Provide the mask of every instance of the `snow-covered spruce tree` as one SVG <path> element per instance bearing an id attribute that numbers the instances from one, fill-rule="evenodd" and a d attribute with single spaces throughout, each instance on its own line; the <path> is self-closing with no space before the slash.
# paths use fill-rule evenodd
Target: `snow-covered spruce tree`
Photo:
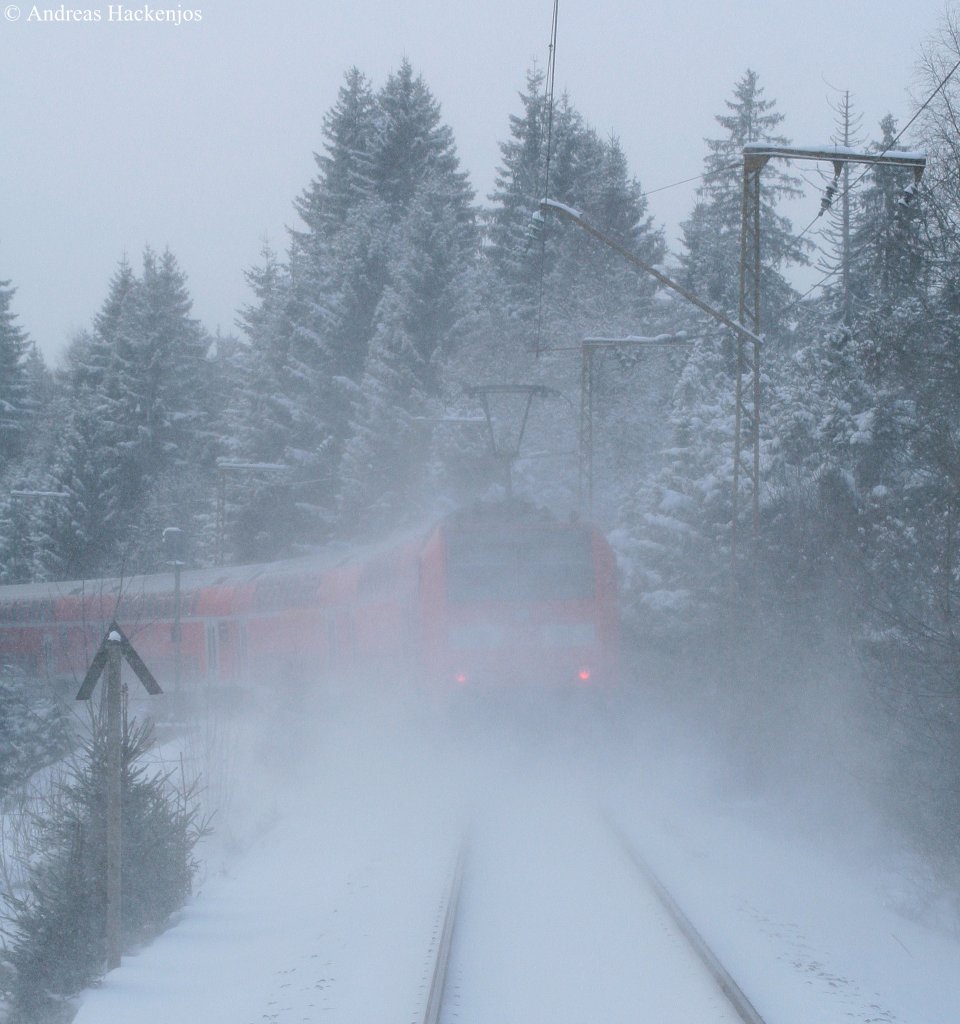
<path id="1" fill-rule="evenodd" d="M 375 95 L 356 68 L 348 72 L 336 104 L 324 120 L 324 153 L 317 156 L 319 174 L 294 204 L 306 227 L 292 233 L 289 269 L 296 276 L 294 327 L 323 339 L 331 373 L 357 383 L 364 370 L 367 348 L 376 329 L 374 318 L 383 290 L 392 280 L 388 264 L 396 255 L 390 234 L 431 187 L 455 221 L 461 245 L 456 258 L 469 258 L 476 246 L 472 194 L 459 162 L 451 129 L 442 122 L 439 103 L 406 59 Z M 334 433 L 342 436 L 343 422 L 334 423 Z"/>
<path id="2" fill-rule="evenodd" d="M 51 408 L 51 414 L 59 417 L 59 435 L 34 483 L 39 488 L 67 495 L 41 502 L 35 512 L 35 578 L 53 580 L 94 578 L 112 563 L 115 540 L 112 517 L 108 508 L 104 461 L 107 456 L 101 446 L 103 425 L 96 407 L 86 402 L 73 403 L 68 397 L 60 397 Z"/>
<path id="3" fill-rule="evenodd" d="M 9 281 L 0 281 L 0 479 L 6 491 L 25 488 L 22 463 L 36 410 L 31 398 L 27 364 L 30 343 L 26 333 L 17 322 L 18 317 L 11 308 L 15 290 Z M 0 581 L 8 583 L 25 582 L 31 578 L 33 557 L 32 524 L 34 510 L 5 494 L 0 503 Z"/>
<path id="4" fill-rule="evenodd" d="M 63 702 L 46 682 L 32 678 L 14 666 L 0 666 L 0 792 L 6 793 L 29 778 L 35 772 L 63 756 L 70 746 L 69 718 Z"/>
<path id="5" fill-rule="evenodd" d="M 285 374 L 292 330 L 289 315 L 289 278 L 269 245 L 264 247 L 261 265 L 245 272 L 256 301 L 240 310 L 239 322 L 246 340 L 233 354 L 235 386 L 224 411 L 221 432 L 226 455 L 237 461 L 282 465 L 288 448 L 293 442 L 293 411 L 285 390 Z M 225 483 L 228 559 L 243 562 L 266 560 L 287 552 L 292 537 L 278 525 L 295 527 L 289 512 L 290 495 L 282 480 L 253 473 Z"/>
<path id="6" fill-rule="evenodd" d="M 914 299 L 925 291 L 930 268 L 925 249 L 922 202 L 906 202 L 904 190 L 914 182 L 912 169 L 875 165 L 868 168 L 863 182 L 858 188 L 854 206 L 854 226 L 851 234 L 850 295 L 851 323 L 883 315 L 900 301 Z M 894 119 L 888 115 L 880 123 L 881 137 L 870 147 L 875 153 L 895 152 L 897 129 Z"/>
<path id="7" fill-rule="evenodd" d="M 427 372 L 408 326 L 409 308 L 401 295 L 388 288 L 381 302 L 378 314 L 378 332 L 373 341 L 356 401 L 353 432 L 345 447 L 342 465 L 341 518 L 351 525 L 351 532 L 368 532 L 406 521 L 423 504 L 428 450 L 426 431 L 416 420 L 427 411 L 426 397 L 418 378 Z"/>
<path id="8" fill-rule="evenodd" d="M 726 624 L 724 600 L 729 584 L 734 408 L 734 391 L 721 348 L 715 337 L 697 340 L 677 381 L 669 419 L 671 435 L 663 454 L 663 469 L 639 485 L 635 496 L 624 505 L 615 538 L 624 572 L 624 601 L 628 624 L 638 640 L 693 650 Z"/>
<path id="9" fill-rule="evenodd" d="M 12 973 L 7 994 L 17 1022 L 45 1024 L 66 1008 L 66 999 L 97 979 L 102 972 L 105 954 L 106 855 L 105 790 L 107 771 L 106 732 L 99 721 L 83 753 L 76 759 L 40 817 L 41 845 L 29 871 L 25 892 L 3 894 L 7 902 L 8 939 L 0 956 Z M 122 937 L 125 948 L 157 933 L 189 895 L 196 866 L 192 851 L 205 830 L 193 788 L 157 772 L 143 761 L 153 741 L 150 725 L 133 723 L 125 731 L 122 744 L 123 859 L 122 892 Z"/>
<path id="10" fill-rule="evenodd" d="M 954 887 L 960 868 L 956 852 L 960 826 L 960 744 L 957 740 L 960 717 L 960 616 L 958 612 L 960 493 L 956 472 L 960 451 L 960 427 L 955 396 L 960 385 L 960 322 L 949 310 L 951 300 L 945 297 L 895 305 L 884 325 L 863 343 L 872 347 L 882 373 L 875 429 L 877 436 L 870 501 L 866 513 L 871 600 L 866 651 L 872 679 L 888 713 L 886 723 L 891 762 L 886 788 L 887 804 L 945 883 Z"/>
<path id="11" fill-rule="evenodd" d="M 452 129 L 442 121 L 440 105 L 420 75 L 414 76 L 412 65 L 405 58 L 396 72 L 390 75 L 377 95 L 378 135 L 373 153 L 372 174 L 375 193 L 388 207 L 395 219 L 402 215 L 429 182 L 442 183 L 451 204 L 464 224 L 473 225 L 473 192 L 469 185 L 467 172 L 461 171 Z"/>
<path id="12" fill-rule="evenodd" d="M 341 289 L 342 309 L 358 334 L 368 330 L 367 352 L 358 381 L 353 366 L 343 367 L 360 388 L 351 398 L 351 416 L 342 465 L 341 515 L 354 506 L 360 493 L 381 490 L 371 503 L 383 514 L 388 507 L 400 515 L 423 502 L 423 493 L 412 482 L 425 480 L 428 437 L 420 426 L 411 427 L 411 417 L 424 414 L 424 401 L 439 394 L 443 362 L 457 342 L 457 325 L 464 312 L 466 278 L 476 254 L 476 231 L 471 190 L 460 166 L 451 129 L 442 122 L 439 102 L 406 60 L 376 95 L 378 133 L 372 156 L 372 198 L 359 206 L 334 248 L 338 265 L 354 268 L 349 277 L 339 277 L 351 287 Z M 370 468 L 396 458 L 398 437 L 408 439 L 401 459 L 411 480 L 402 484 L 389 472 L 380 486 Z M 371 283 L 382 289 L 371 311 Z M 361 277 L 357 271 L 365 268 L 374 272 Z M 365 241 L 359 250 L 355 238 Z M 394 416 L 396 432 L 389 426 Z"/>
<path id="13" fill-rule="evenodd" d="M 185 277 L 170 252 L 158 256 L 147 248 L 139 279 L 126 259 L 121 260 L 91 331 L 76 337 L 67 354 L 62 411 L 66 426 L 47 460 L 47 488 L 69 494 L 56 508 L 51 502 L 43 512 L 45 539 L 42 560 L 48 571 L 84 569 L 94 575 L 154 566 L 145 536 L 155 524 L 142 522 L 141 513 L 153 494 L 154 504 L 164 505 L 161 480 L 170 470 L 207 469 L 213 490 L 211 465 L 214 453 L 207 408 L 210 380 L 206 356 L 209 340 L 191 314 Z M 179 513 L 169 496 L 164 517 L 171 526 Z"/>
<path id="14" fill-rule="evenodd" d="M 547 104 L 540 72 L 528 72 L 525 92 L 520 95 L 522 114 L 510 117 L 510 138 L 501 143 L 501 163 L 486 220 L 488 243 L 485 252 L 497 274 L 517 347 L 534 348 L 538 329 L 542 348 L 577 343 L 585 334 L 646 333 L 655 315 L 650 301 L 655 289 L 652 279 L 640 277 L 619 257 L 574 226 L 550 216 L 545 220 L 534 219 L 543 190 L 549 189 L 550 197 L 581 210 L 592 222 L 650 263 L 660 262 L 665 250 L 662 232 L 653 226 L 639 183 L 630 174 L 617 137 L 601 140 L 564 95 L 554 103 L 549 176 L 547 184 Z"/>
<path id="15" fill-rule="evenodd" d="M 372 194 L 372 164 L 378 129 L 377 109 L 371 83 L 359 69 L 352 67 L 346 73 L 335 104 L 324 117 L 322 125 L 323 152 L 313 154 L 319 174 L 293 204 L 307 229 L 293 232 L 295 238 L 305 239 L 310 236 L 330 238 L 342 228 L 349 213 Z"/>
<path id="16" fill-rule="evenodd" d="M 0 474 L 4 473 L 10 465 L 20 457 L 24 449 L 30 412 L 26 363 L 29 345 L 27 333 L 16 322 L 18 318 L 11 307 L 15 291 L 9 280 L 0 281 Z"/>
<path id="17" fill-rule="evenodd" d="M 0 585 L 6 585 L 30 582 L 35 576 L 35 525 L 36 509 L 11 496 L 0 503 Z"/>
<path id="18" fill-rule="evenodd" d="M 849 274 L 852 258 L 853 203 L 851 191 L 856 175 L 856 166 L 845 162 L 837 179 L 821 170 L 824 190 L 822 202 L 829 205 L 821 213 L 823 226 L 820 232 L 821 242 L 817 268 L 828 276 L 818 305 L 830 323 L 842 322 L 849 324 L 852 319 L 852 311 Z M 863 144 L 861 115 L 857 112 L 848 90 L 844 91 L 833 108 L 835 116 L 831 143 L 842 147 L 857 148 Z"/>
<path id="19" fill-rule="evenodd" d="M 534 217 L 546 186 L 545 167 L 547 120 L 543 73 L 537 69 L 527 71 L 525 91 L 519 94 L 521 114 L 511 114 L 509 120 L 510 137 L 500 143 L 501 165 L 497 170 L 494 190 L 488 197 L 493 206 L 485 215 L 486 253 L 517 317 L 529 321 L 535 314 L 534 304 L 538 293 L 541 247 L 541 229 Z M 574 129 L 572 113 L 564 96 L 555 107 L 554 135 L 559 140 Z M 557 184 L 552 184 L 553 198 L 560 198 Z"/>
<path id="20" fill-rule="evenodd" d="M 44 363 L 37 346 L 29 345 L 24 363 L 24 410 L 22 447 L 17 459 L 6 467 L 5 473 L 0 474 L 3 496 L 0 503 L 0 580 L 7 583 L 28 582 L 35 578 L 40 566 L 42 551 L 42 543 L 38 533 L 42 517 L 53 497 L 37 494 L 16 496 L 15 491 L 47 490 L 49 455 L 56 449 L 58 432 L 62 425 L 62 406 L 56 381 Z"/>
<path id="21" fill-rule="evenodd" d="M 488 310 L 496 325 L 494 336 L 480 341 L 489 363 L 501 367 L 499 379 L 543 382 L 574 398 L 579 382 L 578 346 L 584 337 L 649 336 L 673 330 L 668 306 L 655 300 L 656 283 L 577 227 L 549 213 L 542 222 L 533 218 L 543 193 L 582 211 L 588 219 L 652 265 L 662 261 L 665 249 L 662 231 L 654 226 L 639 182 L 632 176 L 617 136 L 604 139 L 590 128 L 565 94 L 554 103 L 549 179 L 546 184 L 547 106 L 541 73 L 532 71 L 520 96 L 521 111 L 510 118 L 509 137 L 501 143 L 501 162 L 485 223 L 487 241 L 484 250 L 490 274 Z M 677 369 L 658 354 L 640 356 L 629 349 L 598 358 L 594 378 L 596 447 L 594 456 L 595 514 L 609 522 L 621 501 L 632 491 L 665 440 L 666 411 Z M 542 409 L 528 434 L 529 448 L 549 457 L 517 467 L 536 491 L 566 506 L 575 499 L 574 461 L 559 459 L 559 450 L 577 446 L 575 437 L 560 444 L 570 407 L 560 401 Z M 541 358 L 532 358 L 538 344 Z"/>
<path id="22" fill-rule="evenodd" d="M 715 118 L 725 133 L 718 138 L 707 140 L 708 154 L 704 162 L 704 176 L 692 214 L 682 226 L 684 251 L 680 254 L 681 282 L 716 308 L 736 317 L 739 303 L 739 276 L 742 193 L 742 150 L 746 143 L 765 142 L 784 145 L 789 140 L 777 131 L 785 116 L 775 110 L 775 101 L 765 99 L 756 72 L 748 69 L 735 86 L 733 99 L 725 101 L 729 112 Z M 761 224 L 762 294 L 761 323 L 765 332 L 773 338 L 781 328 L 780 312 L 796 295 L 783 275 L 783 269 L 806 263 L 806 247 L 794 237 L 789 220 L 776 212 L 779 201 L 798 195 L 798 180 L 784 171 L 780 161 L 771 161 L 761 175 Z"/>
<path id="23" fill-rule="evenodd" d="M 919 218 L 899 201 L 913 172 L 879 166 L 867 168 L 852 199 L 847 233 L 841 220 L 831 231 L 835 252 L 831 269 L 840 280 L 818 302 L 816 311 L 796 331 L 809 339 L 794 355 L 773 366 L 774 384 L 768 391 L 767 418 L 776 425 L 776 441 L 771 466 L 767 515 L 769 570 L 787 598 L 809 602 L 808 619 L 839 627 L 840 617 L 854 633 L 861 625 L 850 618 L 865 614 L 864 590 L 876 597 L 876 581 L 867 574 L 872 543 L 871 524 L 877 502 L 891 484 L 890 474 L 915 442 L 914 397 L 908 397 L 927 348 L 923 302 L 927 272 L 921 246 Z M 897 132 L 892 120 L 881 122 L 882 138 L 871 147 L 876 153 L 890 151 Z M 841 110 L 842 141 L 851 139 L 850 101 Z"/>
<path id="24" fill-rule="evenodd" d="M 472 226 L 459 216 L 459 196 L 446 190 L 450 180 L 442 178 L 435 181 L 428 179 L 409 207 L 405 218 L 395 225 L 390 240 L 391 285 L 384 294 L 376 314 L 377 333 L 370 348 L 354 407 L 350 439 L 346 446 L 343 463 L 342 515 L 350 522 L 381 525 L 427 508 L 432 500 L 428 489 L 429 432 L 417 419 L 435 407 L 442 389 L 443 368 L 458 342 L 466 313 L 470 266 L 463 254 L 472 240 Z"/>
<path id="25" fill-rule="evenodd" d="M 730 583 L 730 529 L 733 467 L 734 399 L 733 336 L 713 333 L 698 340 L 685 363 L 673 399 L 670 421 L 672 436 L 663 447 L 664 469 L 640 485 L 624 506 L 619 536 L 627 567 L 629 612 L 641 634 L 692 646 L 722 628 L 730 630 L 727 596 Z M 738 315 L 743 145 L 756 141 L 786 142 L 777 130 L 784 118 L 764 96 L 755 73 L 749 70 L 737 84 L 727 114 L 716 117 L 725 134 L 708 142 L 704 179 L 692 215 L 683 226 L 685 250 L 680 259 L 680 280 L 716 308 Z M 761 190 L 761 242 L 764 306 L 760 314 L 766 332 L 777 334 L 775 315 L 795 295 L 780 271 L 787 265 L 805 261 L 803 248 L 792 235 L 788 221 L 775 212 L 778 200 L 796 193 L 795 181 L 772 163 L 764 172 Z M 762 472 L 766 476 L 774 427 L 768 420 L 762 436 Z M 768 373 L 776 373 L 776 365 L 768 362 Z M 696 322 L 680 310 L 684 321 Z"/>
<path id="26" fill-rule="evenodd" d="M 169 249 L 157 257 L 149 248 L 144 254 L 136 321 L 132 326 L 134 360 L 125 368 L 134 372 L 122 378 L 125 389 L 125 423 L 131 429 L 123 445 L 123 460 L 131 487 L 131 503 L 124 510 L 130 528 L 124 544 L 128 548 L 127 563 L 131 570 L 150 571 L 157 566 L 162 528 L 177 524 L 190 532 L 189 516 L 196 511 L 195 502 L 183 503 L 184 491 L 168 486 L 172 478 L 207 479 L 211 504 L 213 495 L 212 465 L 215 453 L 210 432 L 213 394 L 212 365 L 207 358 L 211 342 L 197 320 L 190 316 L 192 303 L 184 274 Z"/>
<path id="27" fill-rule="evenodd" d="M 370 82 L 357 68 L 349 69 L 335 104 L 322 120 L 323 151 L 314 155 L 318 173 L 293 204 L 304 226 L 292 230 L 288 262 L 286 314 L 293 332 L 305 332 L 323 341 L 323 356 L 329 377 L 357 381 L 361 376 L 372 327 L 372 317 L 384 286 L 383 250 L 388 211 L 379 204 L 373 165 L 382 119 Z M 330 395 L 334 406 L 328 410 L 328 428 L 343 441 L 350 399 L 334 386 Z"/>
<path id="28" fill-rule="evenodd" d="M 947 8 L 938 31 L 926 43 L 917 71 L 923 92 L 931 97 L 919 119 L 916 137 L 920 147 L 927 153 L 927 163 L 919 198 L 927 230 L 925 240 L 933 277 L 948 309 L 954 313 L 960 311 L 960 152 L 957 145 L 957 125 L 960 120 L 960 83 L 952 70 L 960 55 L 960 12 L 953 6 Z"/>
<path id="29" fill-rule="evenodd" d="M 868 587 L 863 529 L 872 486 L 877 483 L 875 461 L 880 396 L 868 378 L 860 349 L 848 326 L 838 325 L 823 338 L 813 340 L 781 363 L 767 390 L 766 416 L 776 429 L 769 451 L 765 484 L 760 570 L 770 596 L 766 610 L 790 622 L 792 636 L 800 642 L 799 659 L 805 646 L 812 651 L 835 648 L 841 639 L 856 635 L 861 626 Z M 849 640 L 843 640 L 845 651 L 850 652 Z"/>
<path id="30" fill-rule="evenodd" d="M 460 315 L 461 299 L 450 290 L 475 258 L 476 242 L 472 194 L 459 164 L 450 128 L 441 122 L 439 104 L 406 60 L 376 94 L 358 69 L 349 70 L 337 101 L 323 121 L 323 151 L 316 156 L 318 174 L 294 203 L 303 225 L 293 231 L 285 264 L 272 257 L 250 275 L 258 301 L 242 313 L 248 347 L 240 356 L 245 384 L 231 406 L 230 419 L 237 427 L 230 454 L 245 460 L 277 462 L 290 468 L 284 485 L 252 486 L 236 514 L 238 551 L 290 551 L 292 545 L 322 541 L 336 528 L 337 500 L 355 487 L 356 468 L 347 450 L 359 434 L 369 443 L 373 436 L 363 419 L 369 406 L 361 389 L 379 378 L 386 349 L 417 356 L 408 378 L 435 392 L 443 354 L 453 342 L 449 326 Z M 384 343 L 381 338 L 396 335 L 395 296 L 403 296 L 402 330 L 409 344 Z M 291 526 L 282 539 L 274 534 L 280 520 Z M 400 395 L 397 415 L 403 420 L 406 399 Z M 241 423 L 244 410 L 253 417 L 248 428 Z"/>

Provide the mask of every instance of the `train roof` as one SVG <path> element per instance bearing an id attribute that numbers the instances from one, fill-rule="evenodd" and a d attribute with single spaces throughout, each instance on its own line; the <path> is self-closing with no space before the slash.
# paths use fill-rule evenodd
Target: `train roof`
<path id="1" fill-rule="evenodd" d="M 453 511 L 446 516 L 442 525 L 454 528 L 486 528 L 537 527 L 549 526 L 559 528 L 577 527 L 590 528 L 591 524 L 575 515 L 569 520 L 559 519 L 550 509 L 519 499 L 512 499 L 492 502 L 478 502 Z"/>
<path id="2" fill-rule="evenodd" d="M 579 520 L 568 523 L 541 507 L 517 499 L 508 501 L 481 502 L 450 512 L 437 524 L 399 531 L 376 542 L 358 545 L 338 542 L 301 557 L 265 563 L 183 570 L 180 584 L 184 592 L 196 592 L 211 588 L 229 587 L 240 588 L 301 576 L 321 575 L 337 568 L 362 564 L 378 556 L 409 545 L 421 546 L 438 527 L 500 529 L 515 526 L 541 526 L 545 525 L 590 527 L 589 523 Z M 171 590 L 172 568 L 155 573 L 111 578 L 6 585 L 0 587 L 0 605 L 50 601 L 60 599 L 95 599 L 99 596 L 115 599 L 119 597 L 167 593 Z"/>
<path id="3" fill-rule="evenodd" d="M 243 587 L 299 576 L 320 575 L 342 566 L 360 564 L 386 551 L 424 539 L 429 531 L 422 528 L 416 531 L 407 531 L 379 542 L 366 545 L 350 545 L 338 542 L 305 556 L 266 563 L 184 570 L 181 575 L 181 586 L 184 591 L 197 591 L 220 587 Z M 172 585 L 172 568 L 155 573 L 111 578 L 7 585 L 0 587 L 0 604 L 53 600 L 67 598 L 94 598 L 100 595 L 116 598 L 120 594 L 129 596 L 169 592 Z"/>

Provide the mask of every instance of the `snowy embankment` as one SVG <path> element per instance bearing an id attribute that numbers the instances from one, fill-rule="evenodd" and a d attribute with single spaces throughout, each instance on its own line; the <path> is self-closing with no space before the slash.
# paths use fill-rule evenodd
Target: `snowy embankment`
<path id="1" fill-rule="evenodd" d="M 458 1019 L 561 1023 L 588 1020 L 599 1004 L 607 1021 L 636 1020 L 645 979 L 675 975 L 676 955 L 661 925 L 641 922 L 645 901 L 601 823 L 608 811 L 644 849 L 655 868 L 770 1024 L 829 1022 L 955 1024 L 960 1003 L 960 943 L 899 915 L 890 902 L 898 895 L 884 851 L 841 830 L 822 831 L 769 802 L 718 798 L 719 776 L 694 744 L 680 751 L 677 735 L 622 714 L 607 722 L 573 715 L 545 724 L 540 717 L 488 710 L 475 721 L 431 719 L 370 705 L 284 721 L 233 747 L 238 782 L 230 814 L 207 849 L 207 878 L 173 927 L 83 997 L 75 1024 L 178 1024 L 185 1019 L 240 1024 L 416 1019 L 425 997 L 429 950 L 452 853 L 467 822 L 474 833 L 451 980 Z"/>

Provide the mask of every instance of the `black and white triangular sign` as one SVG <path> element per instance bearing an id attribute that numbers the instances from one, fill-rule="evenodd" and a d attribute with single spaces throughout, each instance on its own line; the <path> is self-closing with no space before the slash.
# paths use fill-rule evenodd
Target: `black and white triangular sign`
<path id="1" fill-rule="evenodd" d="M 163 692 L 156 680 L 116 622 L 114 620 L 108 628 L 106 634 L 95 655 L 85 676 L 77 695 L 76 700 L 89 700 L 106 664 L 108 656 L 108 644 L 113 633 L 119 634 L 121 653 L 150 695 L 158 695 Z"/>

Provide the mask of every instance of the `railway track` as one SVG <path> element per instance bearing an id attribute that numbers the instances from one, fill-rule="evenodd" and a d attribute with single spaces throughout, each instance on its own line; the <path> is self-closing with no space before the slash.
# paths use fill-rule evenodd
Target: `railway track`
<path id="1" fill-rule="evenodd" d="M 431 972 L 426 1006 L 421 1020 L 423 1024 L 439 1024 L 443 1008 L 443 1001 L 446 985 L 463 874 L 467 840 L 463 839 L 457 852 L 449 881 L 441 904 L 440 917 L 441 921 L 434 949 L 434 960 Z"/>
<path id="2" fill-rule="evenodd" d="M 616 824 L 608 821 L 608 826 L 630 862 L 653 892 L 662 906 L 695 953 L 697 958 L 709 972 L 743 1024 L 766 1024 L 746 995 L 669 891 L 656 875 L 634 845 Z"/>
<path id="3" fill-rule="evenodd" d="M 763 1018 L 671 893 L 656 875 L 636 846 L 615 822 L 605 818 L 604 828 L 629 865 L 635 881 L 653 895 L 676 931 L 681 936 L 686 949 L 709 976 L 722 998 L 718 1002 L 721 1008 L 716 1021 L 733 1021 L 739 1024 L 767 1024 Z M 459 912 L 464 902 L 461 898 L 466 876 L 467 844 L 465 839 L 456 854 L 441 902 L 438 917 L 438 926 L 431 951 L 432 961 L 428 972 L 430 980 L 425 1009 L 416 1024 L 441 1024 L 449 1008 L 448 986 L 454 955 Z M 636 1019 L 645 1019 L 646 1006 L 636 1006 Z M 458 953 L 461 958 L 469 956 L 468 947 Z M 703 1018 L 698 1018 L 701 1024 L 707 1024 Z"/>

